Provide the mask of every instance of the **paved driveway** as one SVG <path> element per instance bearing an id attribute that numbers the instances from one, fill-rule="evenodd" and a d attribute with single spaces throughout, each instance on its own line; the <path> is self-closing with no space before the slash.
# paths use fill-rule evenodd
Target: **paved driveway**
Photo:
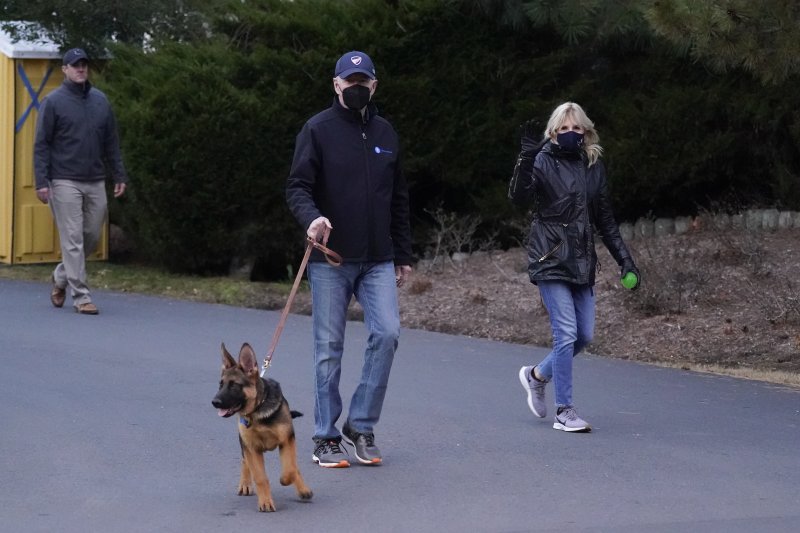
<path id="1" fill-rule="evenodd" d="M 4 532 L 61 532 L 428 531 L 476 531 L 743 532 L 797 531 L 800 515 L 800 391 L 749 381 L 686 372 L 588 356 L 576 359 L 576 403 L 596 430 L 590 434 L 567 434 L 552 430 L 552 421 L 533 418 L 516 377 L 519 367 L 543 356 L 542 349 L 404 329 L 377 438 L 386 458 L 383 466 L 325 470 L 311 463 L 313 416 L 310 318 L 290 316 L 269 375 L 280 381 L 292 407 L 307 414 L 295 420 L 301 469 L 315 496 L 309 504 L 299 501 L 292 488 L 278 485 L 277 457 L 266 460 L 278 513 L 257 513 L 255 497 L 237 497 L 239 453 L 234 419 L 220 419 L 210 404 L 219 379 L 219 345 L 223 340 L 232 352 L 248 340 L 263 357 L 280 313 L 97 291 L 98 317 L 83 316 L 49 305 L 47 284 L 0 280 L 0 397 L 5 413 L 0 440 L 0 529 Z M 365 334 L 362 323 L 351 323 L 348 330 L 342 388 L 347 401 L 358 373 Z"/>

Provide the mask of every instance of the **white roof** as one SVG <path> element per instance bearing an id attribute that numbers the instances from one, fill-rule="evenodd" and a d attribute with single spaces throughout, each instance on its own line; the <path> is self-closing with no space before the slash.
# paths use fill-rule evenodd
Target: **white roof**
<path id="1" fill-rule="evenodd" d="M 34 41 L 22 40 L 14 42 L 9 34 L 0 27 L 0 52 L 10 58 L 53 59 L 57 59 L 61 57 L 61 53 L 59 45 L 50 40 L 45 38 Z"/>

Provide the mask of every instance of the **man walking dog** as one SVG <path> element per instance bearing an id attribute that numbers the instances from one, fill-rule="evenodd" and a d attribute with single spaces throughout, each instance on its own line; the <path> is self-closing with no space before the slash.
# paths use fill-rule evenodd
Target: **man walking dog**
<path id="1" fill-rule="evenodd" d="M 308 275 L 312 297 L 315 377 L 315 424 L 313 461 L 324 467 L 349 467 L 349 457 L 340 446 L 341 440 L 353 447 L 356 459 L 363 464 L 381 464 L 382 455 L 375 443 L 373 430 L 380 417 L 394 355 L 397 348 L 400 328 L 397 291 L 411 273 L 412 258 L 407 185 L 401 171 L 398 136 L 390 123 L 378 115 L 371 101 L 378 83 L 374 66 L 368 54 L 352 50 L 336 62 L 333 81 L 335 95 L 331 107 L 310 118 L 298 135 L 286 192 L 289 208 L 308 236 L 321 241 L 343 257 L 343 265 L 335 267 L 326 263 L 321 253 L 315 250 L 309 262 Z M 369 332 L 361 379 L 351 399 L 348 416 L 340 432 L 335 425 L 343 410 L 339 387 L 347 309 L 353 294 L 364 309 L 364 323 Z"/>

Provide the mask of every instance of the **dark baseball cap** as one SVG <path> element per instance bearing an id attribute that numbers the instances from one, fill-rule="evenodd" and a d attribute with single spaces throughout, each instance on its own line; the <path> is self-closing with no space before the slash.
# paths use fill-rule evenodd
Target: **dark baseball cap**
<path id="1" fill-rule="evenodd" d="M 344 79 L 353 74 L 357 73 L 361 73 L 372 79 L 376 79 L 375 69 L 372 61 L 368 55 L 362 52 L 356 51 L 351 51 L 346 53 L 337 61 L 335 69 L 335 76 Z"/>
<path id="2" fill-rule="evenodd" d="M 64 55 L 62 59 L 62 65 L 73 65 L 80 60 L 84 60 L 89 61 L 89 57 L 83 49 L 79 48 L 74 48 L 67 51 Z"/>

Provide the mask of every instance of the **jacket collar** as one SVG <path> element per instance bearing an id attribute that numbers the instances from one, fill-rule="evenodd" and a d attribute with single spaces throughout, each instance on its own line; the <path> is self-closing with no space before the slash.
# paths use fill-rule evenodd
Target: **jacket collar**
<path id="1" fill-rule="evenodd" d="M 361 124 L 367 124 L 372 118 L 378 114 L 377 108 L 373 102 L 370 102 L 367 106 L 363 119 L 363 121 L 360 112 L 343 107 L 339 101 L 337 96 L 334 96 L 331 108 L 340 116 L 349 121 Z"/>
<path id="2" fill-rule="evenodd" d="M 84 84 L 80 84 L 73 82 L 66 78 L 61 85 L 72 94 L 85 98 L 91 90 L 92 86 L 88 79 Z"/>
<path id="3" fill-rule="evenodd" d="M 574 152 L 565 150 L 560 146 L 549 140 L 542 149 L 541 151 L 549 154 L 560 159 L 573 160 L 581 160 L 585 158 L 585 153 L 582 149 L 580 152 Z"/>

